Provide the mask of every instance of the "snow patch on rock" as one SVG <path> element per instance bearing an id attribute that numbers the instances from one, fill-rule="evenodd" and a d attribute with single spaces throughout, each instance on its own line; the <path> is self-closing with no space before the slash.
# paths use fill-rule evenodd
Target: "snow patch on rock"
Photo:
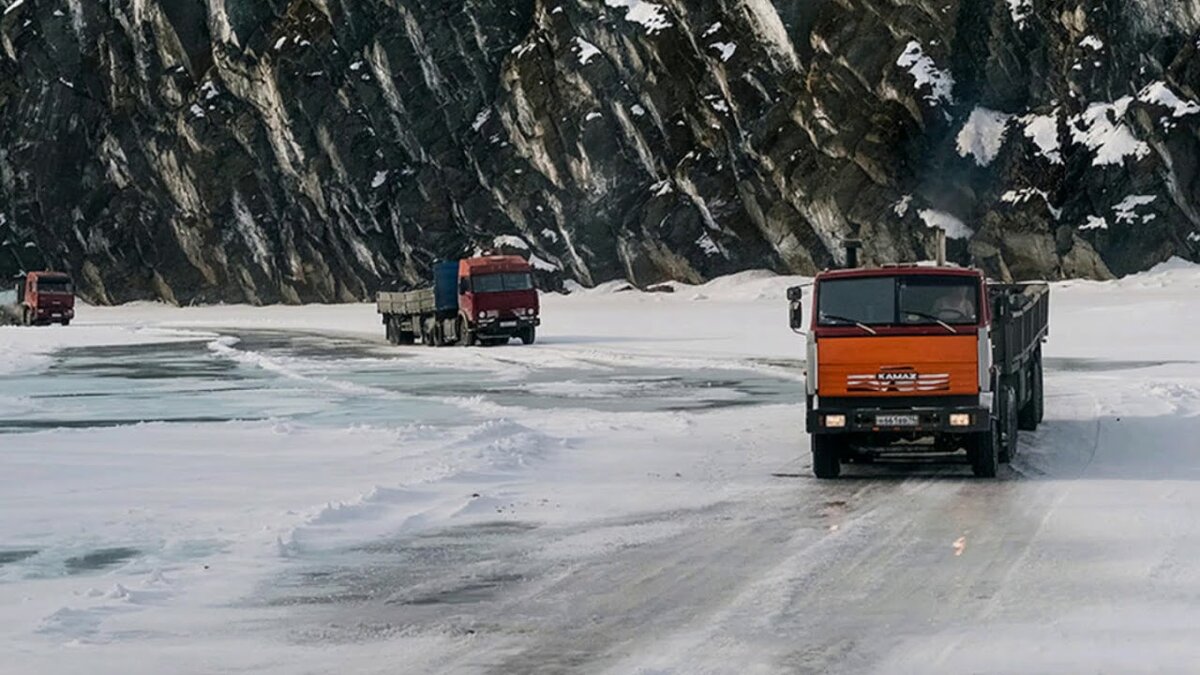
<path id="1" fill-rule="evenodd" d="M 1004 144 L 1008 124 L 1013 115 L 977 106 L 972 112 L 957 137 L 957 153 L 962 157 L 973 156 L 978 167 L 988 166 L 995 160 Z"/>
<path id="2" fill-rule="evenodd" d="M 607 7 L 627 10 L 624 16 L 626 20 L 643 26 L 651 36 L 673 26 L 667 17 L 667 10 L 663 5 L 645 0 L 604 0 Z"/>
<path id="3" fill-rule="evenodd" d="M 936 107 L 944 103 L 949 104 L 954 102 L 952 93 L 955 82 L 953 77 L 949 70 L 939 69 L 933 59 L 925 54 L 920 42 L 914 40 L 909 42 L 904 51 L 896 61 L 897 65 L 906 69 L 915 81 L 915 88 L 919 90 L 927 87 L 929 91 L 924 98 L 931 106 Z"/>
<path id="4" fill-rule="evenodd" d="M 921 218 L 928 228 L 942 228 L 946 233 L 947 238 L 956 239 L 968 239 L 974 234 L 973 230 L 957 217 L 942 211 L 928 209 L 918 212 Z"/>
<path id="5" fill-rule="evenodd" d="M 1134 98 L 1126 96 L 1111 103 L 1093 103 L 1081 114 L 1071 118 L 1071 131 L 1073 141 L 1094 151 L 1096 155 L 1093 161 L 1094 166 L 1121 165 L 1127 157 L 1142 159 L 1149 155 L 1151 151 L 1149 145 L 1137 139 L 1129 128 L 1121 121 Z"/>

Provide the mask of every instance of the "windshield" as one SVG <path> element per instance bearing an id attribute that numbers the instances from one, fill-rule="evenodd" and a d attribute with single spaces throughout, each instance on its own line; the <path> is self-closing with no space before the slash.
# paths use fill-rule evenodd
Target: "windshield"
<path id="1" fill-rule="evenodd" d="M 927 325 L 942 322 L 949 324 L 974 324 L 978 322 L 978 280 L 971 278 L 928 275 L 908 275 L 895 277 L 878 277 L 822 281 L 818 291 L 818 325 L 829 326 L 849 325 L 860 323 L 866 325 Z"/>
<path id="2" fill-rule="evenodd" d="M 72 293 L 71 282 L 65 279 L 41 278 L 37 280 L 37 291 L 40 293 Z"/>
<path id="3" fill-rule="evenodd" d="M 533 286 L 531 275 L 525 272 L 519 273 L 505 273 L 472 276 L 472 288 L 475 293 L 483 293 L 507 291 L 514 291 L 531 290 Z"/>

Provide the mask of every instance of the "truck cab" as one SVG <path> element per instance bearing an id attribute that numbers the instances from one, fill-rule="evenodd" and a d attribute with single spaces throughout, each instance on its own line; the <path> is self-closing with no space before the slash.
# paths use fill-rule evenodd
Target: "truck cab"
<path id="1" fill-rule="evenodd" d="M 824 479 L 838 476 L 843 461 L 872 461 L 878 454 L 903 452 L 952 453 L 965 449 L 977 475 L 990 476 L 1016 452 L 1016 426 L 1022 415 L 1040 417 L 1041 395 L 1040 343 L 1048 333 L 1048 297 L 1044 283 L 1030 287 L 990 284 L 978 269 L 912 266 L 827 271 L 817 276 L 813 285 L 807 346 L 807 426 L 812 442 L 814 472 Z M 789 289 L 793 330 L 803 324 L 801 288 Z"/>
<path id="2" fill-rule="evenodd" d="M 68 325 L 74 317 L 75 297 L 72 279 L 67 274 L 48 271 L 28 272 L 19 277 L 12 291 L 0 295 L 0 301 L 14 320 L 25 326 L 46 325 L 57 323 Z"/>
<path id="3" fill-rule="evenodd" d="M 532 271 L 528 262 L 517 256 L 488 256 L 460 260 L 458 266 L 459 308 L 477 337 L 482 340 L 506 340 L 512 337 L 520 338 L 526 345 L 534 342 L 539 319 L 539 296 L 533 282 Z"/>

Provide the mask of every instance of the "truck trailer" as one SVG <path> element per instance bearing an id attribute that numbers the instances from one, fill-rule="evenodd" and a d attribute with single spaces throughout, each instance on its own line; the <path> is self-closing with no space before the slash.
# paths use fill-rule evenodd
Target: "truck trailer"
<path id="1" fill-rule="evenodd" d="M 380 292 L 377 296 L 377 309 L 382 318 L 388 340 L 393 344 L 413 344 L 418 341 L 429 346 L 460 345 L 497 345 L 518 337 L 524 344 L 534 344 L 540 320 L 539 296 L 533 284 L 532 271 L 528 262 L 517 256 L 486 256 L 454 261 L 437 262 L 433 268 L 433 280 L 430 288 L 405 292 Z"/>
<path id="2" fill-rule="evenodd" d="M 980 270 L 941 266 L 910 266 L 825 271 L 817 276 L 812 287 L 811 321 L 807 336 L 807 429 L 810 436 L 814 475 L 820 478 L 837 478 L 845 461 L 873 461 L 882 453 L 953 453 L 965 450 L 975 475 L 994 478 L 1000 465 L 1017 454 L 1019 430 L 1036 430 L 1044 413 L 1042 345 L 1049 335 L 1049 288 L 1046 283 L 1006 284 L 989 282 Z M 799 333 L 803 323 L 803 286 L 788 289 L 791 327 Z"/>
<path id="3" fill-rule="evenodd" d="M 73 283 L 70 276 L 61 272 L 40 271 L 27 273 L 19 276 L 11 290 L 0 291 L 0 324 L 10 324 L 28 326 L 41 326 L 57 323 L 67 326 L 75 317 L 75 299 Z"/>

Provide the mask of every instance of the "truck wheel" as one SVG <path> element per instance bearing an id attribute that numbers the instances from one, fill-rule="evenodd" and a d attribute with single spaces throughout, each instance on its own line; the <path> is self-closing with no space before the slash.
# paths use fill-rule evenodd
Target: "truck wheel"
<path id="1" fill-rule="evenodd" d="M 474 346 L 477 341 L 477 336 L 474 330 L 470 329 L 470 324 L 464 316 L 461 315 L 458 317 L 456 330 L 460 340 L 460 344 L 467 347 Z"/>
<path id="2" fill-rule="evenodd" d="M 536 327 L 530 326 L 522 331 L 519 337 L 523 344 L 528 345 L 534 344 L 536 340 Z"/>
<path id="3" fill-rule="evenodd" d="M 1018 451 L 1019 439 L 1019 416 L 1017 404 L 1016 390 L 1010 383 L 1001 386 L 1001 416 L 1000 420 L 1001 440 L 999 451 L 999 462 L 1008 464 Z"/>
<path id="4" fill-rule="evenodd" d="M 842 443 L 835 437 L 823 435 L 811 435 L 812 462 L 814 475 L 820 479 L 833 479 L 840 476 Z"/>
<path id="5" fill-rule="evenodd" d="M 1044 417 L 1044 403 L 1043 368 L 1039 352 L 1030 365 L 1030 397 L 1026 404 L 1021 408 L 1019 418 L 1019 426 L 1020 430 L 1035 431 Z"/>
<path id="6" fill-rule="evenodd" d="M 27 307 L 22 309 L 22 325 L 27 326 L 32 326 L 34 323 L 32 314 Z"/>
<path id="7" fill-rule="evenodd" d="M 411 345 L 415 343 L 416 337 L 414 333 L 401 330 L 398 334 L 398 344 L 405 345 Z"/>
<path id="8" fill-rule="evenodd" d="M 992 420 L 990 431 L 975 434 L 972 438 L 968 448 L 968 452 L 974 475 L 983 478 L 994 478 L 997 474 L 1000 461 L 999 455 L 1000 445 L 1000 428 L 997 420 Z"/>
<path id="9" fill-rule="evenodd" d="M 71 321 L 70 319 L 66 319 L 62 320 L 61 325 L 65 327 L 70 325 Z"/>

